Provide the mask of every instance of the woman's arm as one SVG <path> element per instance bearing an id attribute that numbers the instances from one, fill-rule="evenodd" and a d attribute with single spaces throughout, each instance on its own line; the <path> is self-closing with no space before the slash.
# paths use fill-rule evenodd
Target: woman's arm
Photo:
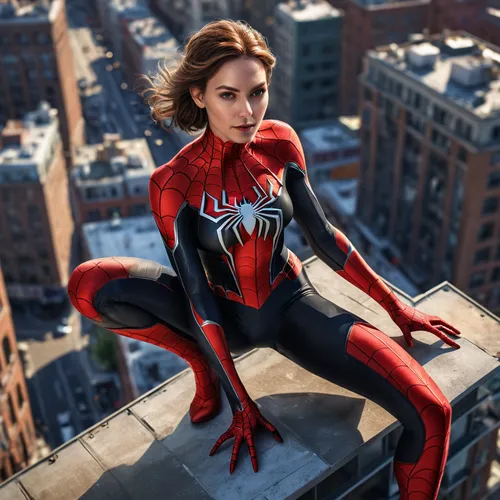
<path id="1" fill-rule="evenodd" d="M 182 173 L 175 175 L 171 169 L 162 172 L 160 168 L 151 175 L 149 189 L 152 212 L 163 239 L 171 263 L 184 289 L 190 305 L 191 313 L 192 331 L 202 352 L 220 379 L 232 409 L 233 421 L 230 427 L 217 441 L 209 454 L 214 454 L 223 442 L 231 438 L 235 438 L 230 466 L 230 474 L 234 471 L 240 447 L 243 441 L 247 441 L 254 471 L 258 470 L 257 456 L 253 438 L 253 430 L 259 425 L 266 427 L 274 436 L 277 441 L 283 442 L 276 428 L 265 419 L 249 396 L 238 375 L 226 341 L 222 323 L 222 318 L 214 295 L 208 284 L 205 272 L 198 253 L 196 223 L 198 215 L 195 209 L 191 208 L 186 200 L 186 193 L 189 186 L 189 179 Z"/>
<path id="2" fill-rule="evenodd" d="M 166 202 L 170 197 L 175 204 L 176 196 L 171 193 L 171 189 L 161 189 L 153 174 L 150 181 L 150 197 L 153 215 L 161 234 L 170 261 L 185 291 L 190 304 L 192 329 L 201 350 L 220 379 L 233 411 L 242 410 L 242 403 L 248 395 L 237 373 L 223 332 L 221 315 L 212 291 L 209 286 L 197 249 L 196 225 L 195 227 L 196 212 L 188 205 L 187 201 L 177 200 L 178 206 L 172 207 L 172 202 L 167 207 Z M 171 215 L 174 207 L 176 211 Z"/>
<path id="3" fill-rule="evenodd" d="M 393 292 L 378 275 L 370 267 L 343 233 L 329 223 L 308 181 L 303 150 L 296 132 L 290 127 L 290 139 L 286 159 L 287 170 L 285 183 L 294 207 L 294 216 L 315 254 L 330 267 L 345 279 L 369 295 L 383 307 L 402 331 L 410 348 L 414 345 L 411 335 L 412 331 L 424 330 L 433 333 L 446 343 L 459 349 L 459 345 L 444 334 L 461 335 L 458 330 L 437 316 L 430 316 L 400 301 Z"/>
<path id="4" fill-rule="evenodd" d="M 301 143 L 295 131 L 290 126 L 290 143 L 287 157 L 286 186 L 293 204 L 294 217 L 315 254 L 332 269 L 348 281 L 372 297 L 389 313 L 399 306 L 399 301 L 392 291 L 377 274 L 370 267 L 343 233 L 329 223 L 320 204 L 313 191 L 308 180 L 305 159 Z"/>

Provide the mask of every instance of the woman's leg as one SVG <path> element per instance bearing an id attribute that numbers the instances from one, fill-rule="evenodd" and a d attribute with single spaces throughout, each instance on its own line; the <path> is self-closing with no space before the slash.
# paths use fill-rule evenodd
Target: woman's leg
<path id="1" fill-rule="evenodd" d="M 354 315 L 336 306 L 318 294 L 312 294 L 300 298 L 291 305 L 284 315 L 276 350 L 311 372 L 372 400 L 387 410 L 401 422 L 403 431 L 395 453 L 394 468 L 402 500 L 415 499 L 436 499 L 448 454 L 451 419 L 451 408 L 449 402 L 423 368 L 401 347 L 389 337 Z"/>
<path id="2" fill-rule="evenodd" d="M 183 358 L 193 370 L 196 384 L 196 393 L 190 407 L 190 415 L 193 422 L 205 421 L 216 415 L 220 408 L 219 387 L 218 378 L 209 366 L 194 339 L 189 333 L 190 328 L 187 313 L 187 300 L 183 289 L 176 275 L 172 270 L 153 261 L 135 258 L 121 257 L 113 257 L 91 260 L 81 264 L 73 271 L 68 284 L 68 294 L 73 305 L 81 314 L 96 324 L 113 332 L 157 345 Z"/>

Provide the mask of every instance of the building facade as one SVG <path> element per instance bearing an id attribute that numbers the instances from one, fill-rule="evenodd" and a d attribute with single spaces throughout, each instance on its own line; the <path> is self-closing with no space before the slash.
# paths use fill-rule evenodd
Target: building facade
<path id="1" fill-rule="evenodd" d="M 163 24 L 154 16 L 131 20 L 123 19 L 123 59 L 125 72 L 129 86 L 139 92 L 144 88 L 145 82 L 141 79 L 141 75 L 153 75 L 157 73 L 159 63 L 164 63 L 169 67 L 175 67 L 178 63 L 180 55 L 178 51 L 178 42 Z"/>
<path id="2" fill-rule="evenodd" d="M 148 190 L 149 178 L 156 167 L 147 143 L 145 139 L 122 140 L 118 134 L 105 134 L 103 143 L 98 145 L 89 145 L 81 149 L 77 155 L 71 177 L 71 187 L 75 221 L 80 230 L 83 223 L 108 220 L 114 217 L 125 217 L 142 215 L 151 213 Z"/>
<path id="3" fill-rule="evenodd" d="M 411 33 L 420 33 L 428 26 L 429 0 L 404 0 L 395 2 L 382 0 L 348 0 L 345 7 L 345 12 L 342 37 L 342 63 L 340 109 L 342 114 L 357 114 L 359 110 L 359 85 L 358 80 L 363 71 L 363 58 L 368 50 L 378 46 L 405 42 Z"/>
<path id="4" fill-rule="evenodd" d="M 0 134 L 0 260 L 3 266 L 8 295 L 11 300 L 37 300 L 43 302 L 59 302 L 65 299 L 72 250 L 73 220 L 70 207 L 67 173 L 62 141 L 60 136 L 57 110 L 51 109 L 48 103 L 41 103 L 37 110 L 26 115 L 23 122 L 9 121 Z"/>
<path id="5" fill-rule="evenodd" d="M 322 125 L 338 116 L 339 83 L 340 79 L 340 60 L 342 20 L 342 13 L 323 0 L 312 2 L 299 2 L 279 3 L 275 11 L 274 50 L 277 60 L 273 75 L 273 81 L 270 88 L 271 98 L 269 110 L 270 116 L 288 123 L 297 130 L 307 127 Z"/>
<path id="6" fill-rule="evenodd" d="M 381 48 L 368 54 L 366 71 L 363 76 L 362 134 L 362 152 L 357 211 L 361 224 L 367 226 L 380 238 L 391 242 L 399 256 L 401 267 L 420 289 L 428 289 L 446 279 L 495 313 L 500 311 L 500 216 L 500 54 L 497 49 L 465 33 L 451 35 L 445 34 L 416 40 L 403 45 Z"/>
<path id="7" fill-rule="evenodd" d="M 2 272 L 2 267 L 0 264 L 0 427 L 0 482 L 33 463 L 37 456 L 35 428 L 21 361 L 17 347 L 15 333 L 10 311 L 10 307 Z"/>
<path id="8" fill-rule="evenodd" d="M 62 0 L 40 1 L 32 2 L 4 2 L 0 4 L 0 49 L 0 125 L 8 119 L 19 119 L 27 112 L 36 109 L 40 101 L 45 100 L 58 110 L 61 136 L 63 141 L 66 159 L 70 163 L 72 150 L 84 142 L 84 124 L 76 79 L 73 69 L 73 58 L 66 19 L 65 2 Z"/>

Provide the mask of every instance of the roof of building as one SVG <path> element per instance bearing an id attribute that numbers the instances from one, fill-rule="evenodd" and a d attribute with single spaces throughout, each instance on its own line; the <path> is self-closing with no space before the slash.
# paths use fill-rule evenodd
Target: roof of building
<path id="1" fill-rule="evenodd" d="M 36 22 L 52 20 L 62 6 L 62 0 L 38 0 L 26 2 L 24 1 L 20 2 L 11 0 L 5 0 L 0 3 L 0 24 L 5 22 L 10 23 L 18 22 L 19 23 Z"/>
<path id="2" fill-rule="evenodd" d="M 58 113 L 56 109 L 51 108 L 47 102 L 41 102 L 37 110 L 25 114 L 23 120 L 8 122 L 4 129 L 0 130 L 3 140 L 0 139 L 0 182 L 27 181 L 35 181 L 45 174 L 41 171 L 45 165 L 48 157 L 50 157 L 54 141 L 52 137 L 59 134 L 58 129 Z M 5 140 L 13 137 L 17 136 L 16 140 Z"/>
<path id="3" fill-rule="evenodd" d="M 416 81 L 440 94 L 445 98 L 466 109 L 480 118 L 488 118 L 500 115 L 500 49 L 486 43 L 464 32 L 459 33 L 438 35 L 426 39 L 418 39 L 408 43 L 379 48 L 368 53 L 369 59 L 376 59 L 407 75 Z"/>
<path id="4" fill-rule="evenodd" d="M 75 166 L 72 171 L 72 177 L 79 184 L 93 184 L 99 181 L 106 181 L 110 179 L 123 176 L 130 177 L 149 175 L 155 170 L 156 166 L 147 142 L 144 138 L 123 140 L 118 134 L 105 134 L 103 143 L 83 146 L 78 149 L 75 159 Z"/>
<path id="5" fill-rule="evenodd" d="M 311 154 L 328 151 L 341 150 L 356 148 L 360 146 L 360 140 L 354 132 L 338 120 L 324 125 L 304 128 L 299 135 L 307 142 L 307 152 Z"/>
<path id="6" fill-rule="evenodd" d="M 376 404 L 345 389 L 311 374 L 270 349 L 256 349 L 236 359 L 235 364 L 243 383 L 266 417 L 278 428 L 284 439 L 284 444 L 277 444 L 268 433 L 259 433 L 255 439 L 260 471 L 253 473 L 247 448 L 242 448 L 235 473 L 229 475 L 230 445 L 225 445 L 211 458 L 208 454 L 214 443 L 230 424 L 231 414 L 224 397 L 222 413 L 211 421 L 196 425 L 191 424 L 188 411 L 194 392 L 194 379 L 190 371 L 184 371 L 54 451 L 52 455 L 7 481 L 0 488 L 0 500 L 13 500 L 26 498 L 91 499 L 145 498 L 150 499 L 202 499 L 279 500 L 295 498 L 333 473 L 362 451 L 366 443 L 387 434 L 398 426 L 396 419 Z M 426 370 L 453 404 L 460 400 L 498 371 L 500 346 L 500 320 L 448 283 L 444 283 L 413 299 L 395 290 L 401 300 L 413 304 L 426 313 L 438 315 L 462 331 L 461 349 L 456 350 L 446 346 L 431 333 L 417 332 L 411 354 Z M 309 277 L 323 296 L 366 320 L 402 344 L 401 332 L 380 306 L 314 257 L 304 264 Z"/>
<path id="7" fill-rule="evenodd" d="M 91 257 L 93 258 L 119 256 L 126 257 L 134 257 L 151 260 L 163 265 L 171 267 L 162 239 L 152 215 L 145 215 L 122 218 L 118 218 L 97 222 L 87 222 L 82 225 L 82 235 Z"/>
<path id="8" fill-rule="evenodd" d="M 339 10 L 335 8 L 325 0 L 291 0 L 277 4 L 279 5 L 276 7 L 286 14 L 292 17 L 295 22 L 307 22 L 342 17 L 343 13 Z"/>

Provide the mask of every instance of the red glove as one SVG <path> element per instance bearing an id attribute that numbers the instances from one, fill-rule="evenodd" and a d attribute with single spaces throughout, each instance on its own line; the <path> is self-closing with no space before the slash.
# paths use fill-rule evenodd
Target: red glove
<path id="1" fill-rule="evenodd" d="M 412 331 L 427 331 L 436 335 L 447 344 L 453 347 L 459 348 L 461 346 L 446 336 L 449 335 L 459 336 L 461 332 L 437 316 L 432 316 L 417 310 L 410 306 L 405 304 L 398 300 L 397 303 L 393 303 L 388 312 L 393 320 L 402 331 L 407 344 L 412 348 L 414 344 L 411 334 Z"/>
<path id="2" fill-rule="evenodd" d="M 212 449 L 209 455 L 212 456 L 216 452 L 220 445 L 230 438 L 235 437 L 230 465 L 230 474 L 234 471 L 239 451 L 243 440 L 247 442 L 254 472 L 258 472 L 258 466 L 256 452 L 253 437 L 253 433 L 258 424 L 263 426 L 272 433 L 274 437 L 278 442 L 282 443 L 283 441 L 277 429 L 262 416 L 255 403 L 248 398 L 243 405 L 243 410 L 234 412 L 233 421 L 228 431 L 221 435 Z"/>

